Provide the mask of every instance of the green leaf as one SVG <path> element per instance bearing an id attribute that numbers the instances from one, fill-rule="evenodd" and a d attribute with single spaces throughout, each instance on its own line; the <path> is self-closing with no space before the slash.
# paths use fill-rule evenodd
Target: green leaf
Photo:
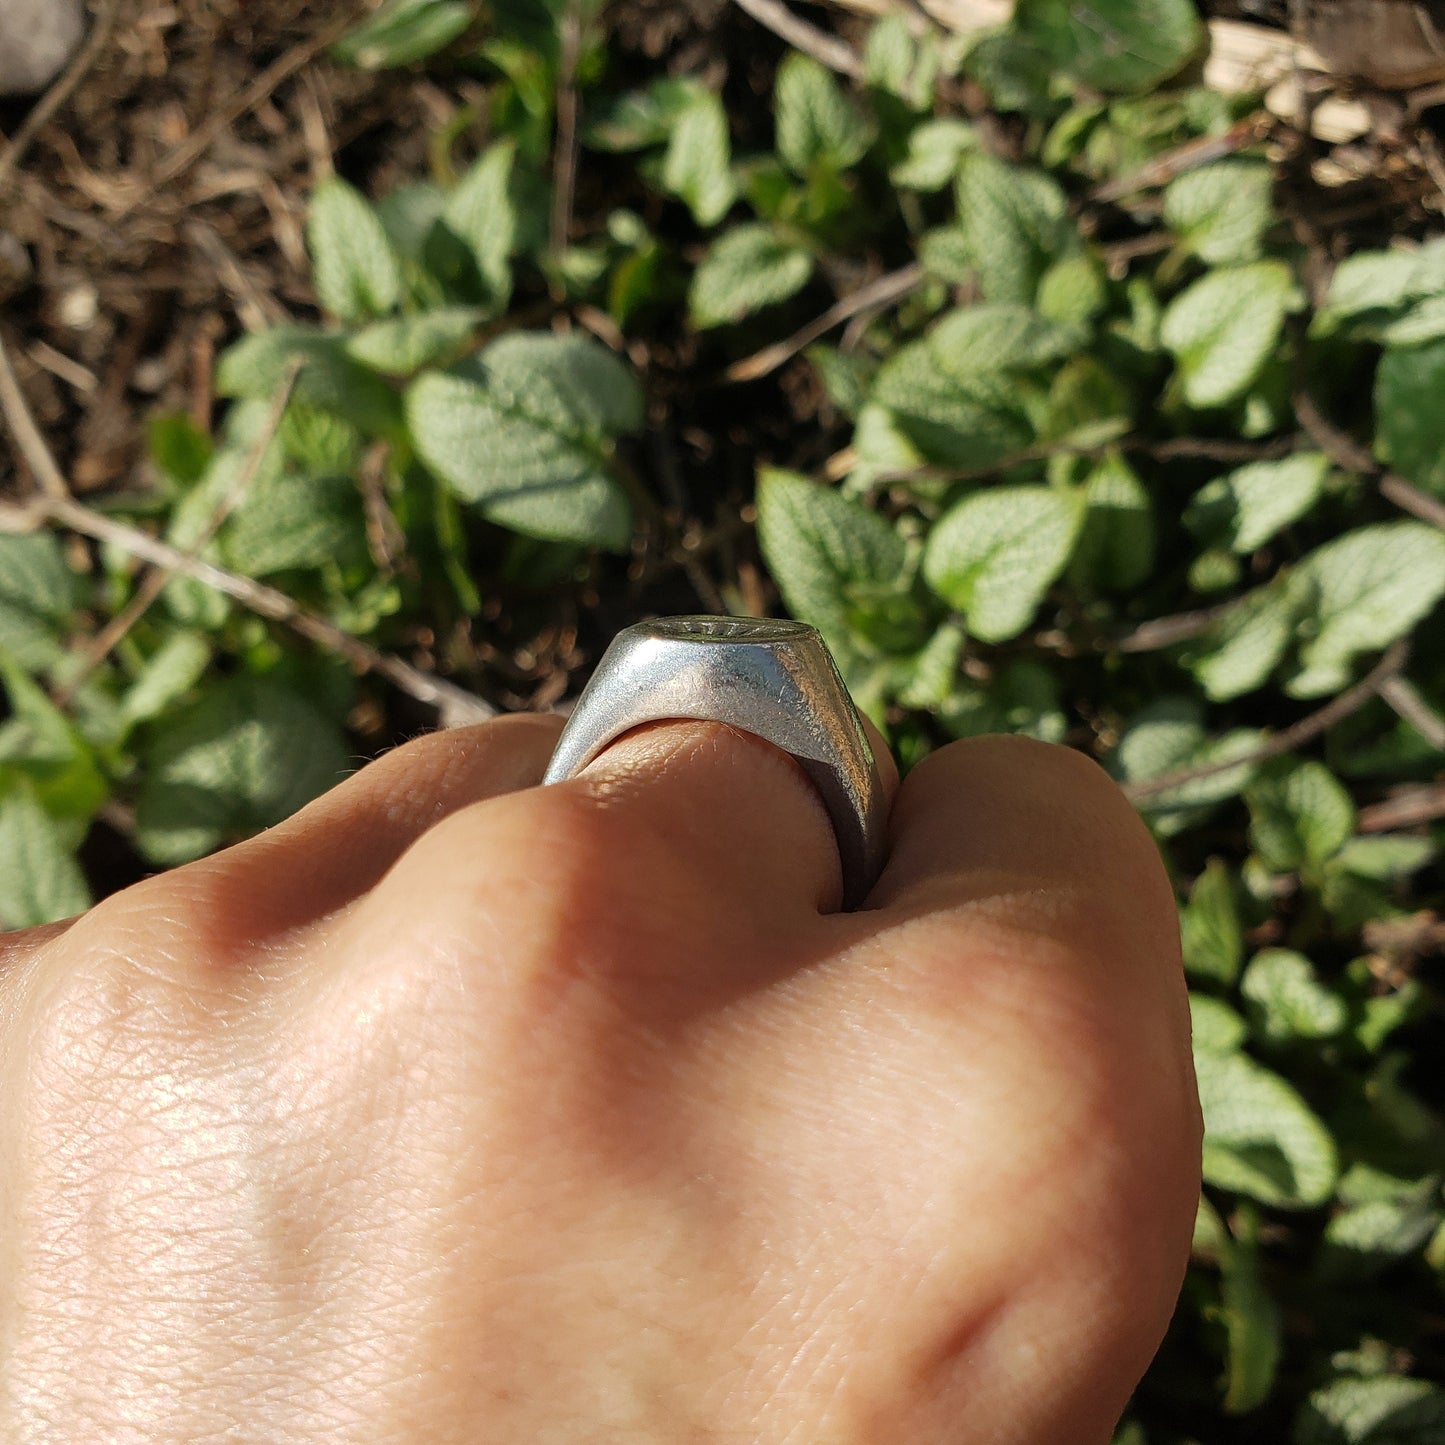
<path id="1" fill-rule="evenodd" d="M 1279 261 L 1263 261 L 1211 271 L 1174 299 L 1164 313 L 1160 336 L 1165 347 L 1175 355 L 1186 401 L 1198 408 L 1221 406 L 1243 395 L 1257 378 L 1280 339 L 1283 321 L 1294 291 L 1289 269 Z"/>
<path id="2" fill-rule="evenodd" d="M 1128 592 L 1140 585 L 1152 572 L 1155 546 L 1155 524 L 1148 494 L 1134 469 L 1119 454 L 1110 452 L 1090 471 L 1082 491 L 1087 509 L 1070 573 L 1088 587 L 1109 591 Z"/>
<path id="3" fill-rule="evenodd" d="M 486 314 L 482 309 L 469 307 L 441 307 L 418 315 L 375 322 L 348 338 L 344 346 L 349 356 L 375 371 L 390 376 L 407 376 L 432 363 L 448 358 L 470 339 Z"/>
<path id="4" fill-rule="evenodd" d="M 927 110 L 932 102 L 933 84 L 939 68 L 938 47 L 931 36 L 916 40 L 910 29 L 907 18 L 901 13 L 895 12 L 882 16 L 870 29 L 863 53 L 863 79 L 870 88 L 896 98 L 915 111 Z"/>
<path id="5" fill-rule="evenodd" d="M 331 46 L 330 53 L 341 62 L 366 70 L 376 70 L 403 66 L 429 57 L 447 46 L 467 28 L 472 18 L 472 6 L 465 0 L 388 0 L 356 27 Z"/>
<path id="6" fill-rule="evenodd" d="M 1254 754 L 1261 736 L 1253 729 L 1236 729 L 1211 739 L 1205 730 L 1202 705 L 1194 698 L 1165 696 L 1144 707 L 1132 717 L 1119 742 L 1113 758 L 1115 771 L 1125 782 L 1143 782 L 1185 771 L 1200 770 Z M 1167 837 L 1194 823 L 1212 806 L 1239 793 L 1253 774 L 1254 764 L 1241 761 L 1238 766 L 1222 768 L 1146 796 L 1138 805 L 1157 832 Z"/>
<path id="7" fill-rule="evenodd" d="M 316 292 L 324 310 L 345 321 L 361 321 L 386 314 L 399 303 L 402 287 L 400 264 L 379 218 L 360 192 L 338 177 L 331 177 L 318 185 L 312 195 L 307 225 L 307 237 Z"/>
<path id="8" fill-rule="evenodd" d="M 1270 1043 L 1287 1043 L 1302 1039 L 1313 1040 L 1334 1037 L 1343 1031 L 1348 1021 L 1348 1011 L 1342 997 L 1319 982 L 1312 964 L 1303 955 L 1286 949 L 1266 949 L 1257 954 L 1245 969 L 1241 982 L 1241 993 L 1248 1003 L 1257 1035 Z"/>
<path id="9" fill-rule="evenodd" d="M 147 424 L 148 451 L 155 464 L 168 478 L 182 486 L 193 485 L 204 472 L 214 449 L 211 438 L 185 412 L 175 412 L 152 417 Z"/>
<path id="10" fill-rule="evenodd" d="M 831 403 L 847 416 L 856 417 L 864 405 L 876 370 L 871 360 L 858 354 L 819 344 L 806 349 L 805 355 L 815 368 L 819 380 Z"/>
<path id="11" fill-rule="evenodd" d="M 1263 236 L 1272 222 L 1272 177 L 1267 162 L 1230 158 L 1182 173 L 1169 183 L 1164 194 L 1164 221 L 1197 256 L 1210 265 L 1252 261 L 1259 256 Z"/>
<path id="12" fill-rule="evenodd" d="M 1261 1278 L 1257 1224 L 1252 1211 L 1238 1210 L 1234 1227 L 1237 1236 L 1222 1253 L 1221 1311 L 1227 1338 L 1226 1394 L 1222 1405 L 1227 1414 L 1245 1414 L 1258 1408 L 1271 1395 L 1283 1346 L 1283 1321 L 1281 1312 Z"/>
<path id="13" fill-rule="evenodd" d="M 1445 1389 L 1426 1380 L 1384 1375 L 1375 1377 L 1338 1379 L 1312 1394 L 1296 1419 L 1292 1445 L 1438 1445 L 1445 1432 Z"/>
<path id="14" fill-rule="evenodd" d="M 696 103 L 699 95 L 705 88 L 697 80 L 686 77 L 660 77 L 643 90 L 629 92 L 600 107 L 584 131 L 585 143 L 593 148 L 619 152 L 638 150 L 667 141 L 680 117 Z"/>
<path id="15" fill-rule="evenodd" d="M 212 656 L 211 644 L 202 634 L 190 631 L 173 631 L 147 661 L 122 699 L 121 708 L 125 722 L 133 724 L 159 717 L 188 692 L 203 676 Z"/>
<path id="16" fill-rule="evenodd" d="M 141 787 L 136 810 L 136 840 L 144 855 L 159 865 L 173 865 L 198 857 L 224 842 L 251 834 L 280 821 L 344 777 L 351 767 L 350 752 L 339 730 L 291 687 L 273 678 L 243 674 L 215 682 L 193 705 L 158 722 L 144 753 Z"/>
<path id="17" fill-rule="evenodd" d="M 84 911 L 92 902 L 85 879 L 58 826 L 39 802 L 32 787 L 25 779 L 15 779 L 6 787 L 0 774 L 0 930 L 27 927 L 63 919 Z"/>
<path id="18" fill-rule="evenodd" d="M 1370 313 L 1395 310 L 1416 299 L 1445 291 L 1445 238 L 1437 238 L 1414 249 L 1360 252 L 1343 260 L 1334 271 L 1321 311 L 1322 316 L 1336 320 Z"/>
<path id="19" fill-rule="evenodd" d="M 482 152 L 447 195 L 438 231 L 428 249 L 428 259 L 444 278 L 459 283 L 463 280 L 443 238 L 461 247 L 471 267 L 470 281 L 477 294 L 464 299 L 476 299 L 494 312 L 504 309 L 511 295 L 512 276 L 509 258 L 517 239 L 518 215 L 512 192 L 516 147 L 512 141 L 503 139 Z"/>
<path id="20" fill-rule="evenodd" d="M 954 307 L 931 328 L 926 341 L 936 363 L 950 375 L 968 381 L 1014 371 L 1038 368 L 1071 354 L 1081 342 L 1077 331 L 1047 319 L 1024 305 L 1005 303 Z"/>
<path id="21" fill-rule="evenodd" d="M 1186 970 L 1192 976 L 1210 980 L 1223 985 L 1232 985 L 1238 976 L 1243 958 L 1243 936 L 1234 884 L 1228 866 L 1214 857 L 1194 882 L 1187 903 L 1180 911 L 1181 939 Z"/>
<path id="22" fill-rule="evenodd" d="M 461 499 L 476 503 L 491 520 L 531 536 L 624 550 L 631 538 L 631 509 L 625 492 L 611 470 L 612 439 L 642 429 L 643 393 L 629 369 L 608 351 L 580 335 L 515 332 L 494 341 L 477 356 L 445 373 L 424 372 L 406 393 L 407 416 L 418 455 Z"/>
<path id="23" fill-rule="evenodd" d="M 40 532 L 29 535 L 0 534 L 0 663 L 9 662 L 33 672 L 52 665 L 60 655 L 69 617 L 78 602 L 78 580 L 66 565 L 59 541 L 51 532 Z"/>
<path id="24" fill-rule="evenodd" d="M 1076 240 L 1067 219 L 1067 197 L 1054 180 L 1045 173 L 1013 166 L 979 150 L 961 157 L 956 190 L 959 219 L 985 300 L 1031 303 L 1043 271 Z"/>
<path id="25" fill-rule="evenodd" d="M 1285 458 L 1253 462 L 1208 483 L 1196 493 L 1183 514 L 1184 525 L 1209 546 L 1226 546 L 1240 554 L 1251 554 L 1283 528 L 1306 514 L 1320 497 L 1330 465 L 1328 457 L 1318 452 L 1303 452 Z"/>
<path id="26" fill-rule="evenodd" d="M 1337 1152 L 1331 1134 L 1289 1082 L 1242 1053 L 1223 1054 L 1196 1052 L 1195 1065 L 1205 1129 L 1203 1172 L 1205 1182 L 1279 1208 L 1313 1208 L 1325 1202 L 1333 1191 L 1338 1174 Z"/>
<path id="27" fill-rule="evenodd" d="M 699 86 L 695 100 L 676 118 L 662 163 L 660 177 L 663 188 L 686 202 L 699 226 L 712 227 L 727 213 L 736 196 L 736 186 L 731 171 L 731 149 L 727 118 L 719 97 Z"/>
<path id="28" fill-rule="evenodd" d="M 941 190 L 954 179 L 962 155 L 978 145 L 975 126 L 954 117 L 941 117 L 924 120 L 910 131 L 904 155 L 890 167 L 889 178 L 895 187 L 930 192 Z"/>
<path id="29" fill-rule="evenodd" d="M 25 776 L 34 787 L 37 801 L 57 824 L 67 827 L 66 843 L 77 844 L 110 793 L 93 746 L 80 732 L 74 720 L 54 704 L 44 690 L 25 673 L 8 667 L 3 673 L 10 714 L 0 726 L 0 767 Z"/>
<path id="30" fill-rule="evenodd" d="M 973 272 L 973 261 L 966 230 L 959 225 L 935 227 L 918 238 L 917 249 L 918 259 L 930 276 L 953 285 L 963 285 L 971 279 Z"/>
<path id="31" fill-rule="evenodd" d="M 1054 743 L 1063 743 L 1069 726 L 1061 705 L 1059 687 L 1055 673 L 1038 662 L 1026 658 L 1003 666 L 985 687 L 963 680 L 957 681 L 951 695 L 940 705 L 938 717 L 950 736 L 961 738 L 994 733 L 1008 733 Z"/>
<path id="32" fill-rule="evenodd" d="M 929 535 L 924 557 L 924 576 L 936 593 L 965 614 L 970 631 L 982 641 L 999 642 L 1017 636 L 1030 622 L 1049 588 L 1068 564 L 1083 518 L 1083 498 L 1044 487 L 1020 486 L 989 489 L 964 498 L 938 521 Z"/>
<path id="33" fill-rule="evenodd" d="M 831 640 L 850 636 L 850 616 L 858 588 L 898 588 L 903 582 L 906 548 L 901 538 L 885 520 L 859 502 L 793 473 L 766 467 L 759 472 L 757 485 L 758 539 L 766 563 L 793 616 L 817 626 Z"/>
<path id="34" fill-rule="evenodd" d="M 806 179 L 820 166 L 841 172 L 856 163 L 865 153 L 872 139 L 869 125 L 838 86 L 832 74 L 816 60 L 791 50 L 778 67 L 774 96 L 777 152 L 796 175 Z"/>
<path id="35" fill-rule="evenodd" d="M 1118 93 L 1144 92 L 1176 73 L 1200 50 L 1205 32 L 1192 0 L 1079 0 L 1065 5 L 1058 0 L 1020 0 L 1014 22 L 1020 32 L 1043 48 L 1063 70 L 1094 89 Z"/>
<path id="36" fill-rule="evenodd" d="M 227 566 L 242 575 L 259 578 L 284 570 L 323 567 L 332 562 L 343 567 L 365 564 L 367 556 L 364 510 L 356 482 L 345 476 L 288 472 L 259 476 L 222 531 L 222 549 Z"/>
<path id="37" fill-rule="evenodd" d="M 694 326 L 702 329 L 736 321 L 758 310 L 790 298 L 808 282 L 813 270 L 813 259 L 803 248 L 783 240 L 767 225 L 753 223 L 736 226 L 720 235 L 696 267 L 689 292 L 689 307 Z"/>
<path id="38" fill-rule="evenodd" d="M 1035 304 L 1040 314 L 1063 325 L 1078 329 L 1086 326 L 1107 306 L 1108 294 L 1104 276 L 1097 258 L 1089 252 L 1063 256 L 1045 270 L 1038 283 Z"/>
<path id="39" fill-rule="evenodd" d="M 1361 877 L 1382 881 L 1388 881 L 1405 877 L 1421 868 L 1435 856 L 1438 847 L 1429 837 L 1395 836 L 1353 837 L 1347 841 L 1335 857 L 1339 866 Z"/>
<path id="40" fill-rule="evenodd" d="M 1222 1056 L 1236 1053 L 1243 1047 L 1248 1031 L 1244 1019 L 1231 1007 L 1219 999 L 1190 991 L 1188 996 L 1191 1024 L 1192 1047 L 1195 1053 Z"/>
<path id="41" fill-rule="evenodd" d="M 1338 852 L 1355 830 L 1356 813 L 1348 792 L 1320 762 L 1283 760 L 1270 763 L 1245 792 L 1250 814 L 1250 843 L 1267 868 L 1278 873 L 1307 868 L 1317 868 Z"/>
<path id="42" fill-rule="evenodd" d="M 1286 690 L 1295 697 L 1314 697 L 1335 691 L 1349 682 L 1351 665 L 1358 654 L 1383 648 L 1406 634 L 1433 609 L 1445 591 L 1445 536 L 1422 522 L 1403 521 L 1360 528 L 1338 537 L 1310 553 L 1294 570 L 1298 585 L 1312 589 L 1314 601 L 1311 632 L 1300 648 L 1301 671 L 1290 680 Z"/>
<path id="43" fill-rule="evenodd" d="M 1445 339 L 1414 347 L 1392 346 L 1386 350 L 1376 373 L 1375 392 L 1376 431 L 1374 452 L 1416 485 L 1437 496 L 1445 497 L 1445 410 L 1440 405 L 1440 398 L 1445 392 Z"/>
<path id="44" fill-rule="evenodd" d="M 1263 687 L 1295 638 L 1298 623 L 1308 604 L 1301 588 L 1291 585 L 1291 578 L 1283 577 L 1250 592 L 1231 605 L 1184 654 L 1184 660 L 1211 701 L 1226 701 Z"/>
<path id="45" fill-rule="evenodd" d="M 347 354 L 345 336 L 298 326 L 280 326 L 242 337 L 221 356 L 214 382 L 218 395 L 265 401 L 275 394 L 294 359 L 303 363 L 297 379 L 294 396 L 350 422 L 367 435 L 395 436 L 401 428 L 400 399 L 384 380 Z"/>

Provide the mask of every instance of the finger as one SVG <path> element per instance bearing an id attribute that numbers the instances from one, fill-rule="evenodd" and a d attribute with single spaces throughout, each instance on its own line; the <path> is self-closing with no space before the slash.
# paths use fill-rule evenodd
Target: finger
<path id="1" fill-rule="evenodd" d="M 218 929 L 232 928 L 242 937 L 292 926 L 337 910 L 371 888 L 421 835 L 469 804 L 539 784 L 565 720 L 553 714 L 513 714 L 474 726 L 431 733 L 395 748 L 272 829 L 156 882 L 173 889 L 189 889 L 203 899 L 209 921 Z"/>
<path id="2" fill-rule="evenodd" d="M 861 942 L 839 987 L 880 1021 L 902 1015 L 909 1039 L 931 1038 L 931 1061 L 914 1058 L 935 1093 L 952 1100 L 957 1158 L 969 1161 L 960 1190 L 981 1189 L 983 1202 L 969 1210 L 989 1263 L 1004 1262 L 999 1288 L 1013 1300 L 969 1345 L 1001 1417 L 1039 1422 L 1035 1438 L 1103 1439 L 1162 1335 L 1183 1276 L 1199 1184 L 1199 1116 L 1190 1055 L 1187 1007 L 1172 887 L 1147 830 L 1112 781 L 1093 762 L 1067 749 L 999 736 L 951 744 L 922 761 L 908 776 L 895 803 L 891 858 L 859 919 L 878 930 Z M 957 1408 L 959 1388 L 981 1409 L 977 1379 L 940 1372 L 939 1411 Z M 1043 1352 L 1060 1362 L 1047 1400 L 1038 1396 L 1036 1374 L 1019 1364 Z M 1080 1321 L 1087 1321 L 1088 1349 L 1079 1349 Z"/>

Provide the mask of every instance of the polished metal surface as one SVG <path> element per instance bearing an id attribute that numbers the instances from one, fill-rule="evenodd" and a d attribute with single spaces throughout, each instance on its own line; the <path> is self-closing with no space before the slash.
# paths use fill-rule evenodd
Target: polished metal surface
<path id="1" fill-rule="evenodd" d="M 693 719 L 725 723 L 763 739 L 794 756 L 812 780 L 833 823 L 842 869 L 845 910 L 862 903 L 882 867 L 886 821 L 884 797 L 871 745 L 829 650 L 814 627 L 786 620 L 685 616 L 640 623 L 617 634 L 572 711 L 542 781 L 552 784 L 573 776 L 625 732 L 652 720 Z"/>

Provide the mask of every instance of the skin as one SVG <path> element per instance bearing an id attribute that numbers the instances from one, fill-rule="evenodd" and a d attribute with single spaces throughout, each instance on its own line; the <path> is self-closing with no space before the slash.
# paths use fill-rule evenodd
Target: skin
<path id="1" fill-rule="evenodd" d="M 0 938 L 0 1440 L 175 1445 L 228 1441 L 430 1442 L 676 1442 L 1102 1445 L 1162 1336 L 1183 1276 L 1199 1182 L 1200 1129 L 1172 892 L 1147 832 L 1107 776 L 1077 753 L 1008 737 L 954 743 L 924 760 L 896 794 L 889 864 L 862 911 L 839 913 L 839 866 L 826 814 L 796 763 L 764 742 L 717 724 L 659 723 L 628 735 L 571 782 L 537 789 L 561 720 L 524 715 L 408 743 L 263 836 L 120 893 L 71 923 Z"/>

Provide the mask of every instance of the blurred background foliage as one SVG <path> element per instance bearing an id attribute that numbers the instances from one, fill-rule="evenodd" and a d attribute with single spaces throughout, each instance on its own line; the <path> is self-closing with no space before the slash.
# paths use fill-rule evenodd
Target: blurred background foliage
<path id="1" fill-rule="evenodd" d="M 908 765 L 948 739 L 1005 730 L 1085 749 L 1114 773 L 1154 828 L 1178 889 L 1208 1139 L 1193 1262 L 1172 1331 L 1120 1432 L 1121 1445 L 1249 1441 L 1349 1445 L 1445 1442 L 1445 1071 L 1442 1067 L 1440 821 L 1445 815 L 1445 226 L 1430 108 L 1376 107 L 1346 179 L 1328 141 L 1262 105 L 1262 86 L 1223 93 L 1200 78 L 1212 39 L 1192 0 L 1023 0 L 993 28 L 959 34 L 910 9 L 876 19 L 824 12 L 744 7 L 553 0 L 390 0 L 351 25 L 251 37 L 263 85 L 223 121 L 278 174 L 273 248 L 248 236 L 244 211 L 184 213 L 208 144 L 204 111 L 137 160 L 104 151 L 102 104 L 81 111 L 72 145 L 123 252 L 131 215 L 190 240 L 228 292 L 201 363 L 144 399 L 116 390 L 145 448 L 107 473 L 52 390 L 86 294 L 61 261 L 8 287 L 2 388 L 15 457 L 0 515 L 0 923 L 14 927 L 66 916 L 114 887 L 267 827 L 402 735 L 573 695 L 613 631 L 650 612 L 790 612 L 824 631 L 854 692 Z M 262 123 L 301 84 L 297 126 Z M 42 130 L 28 178 L 64 146 Z M 342 96 L 367 120 L 349 137 Z"/>

